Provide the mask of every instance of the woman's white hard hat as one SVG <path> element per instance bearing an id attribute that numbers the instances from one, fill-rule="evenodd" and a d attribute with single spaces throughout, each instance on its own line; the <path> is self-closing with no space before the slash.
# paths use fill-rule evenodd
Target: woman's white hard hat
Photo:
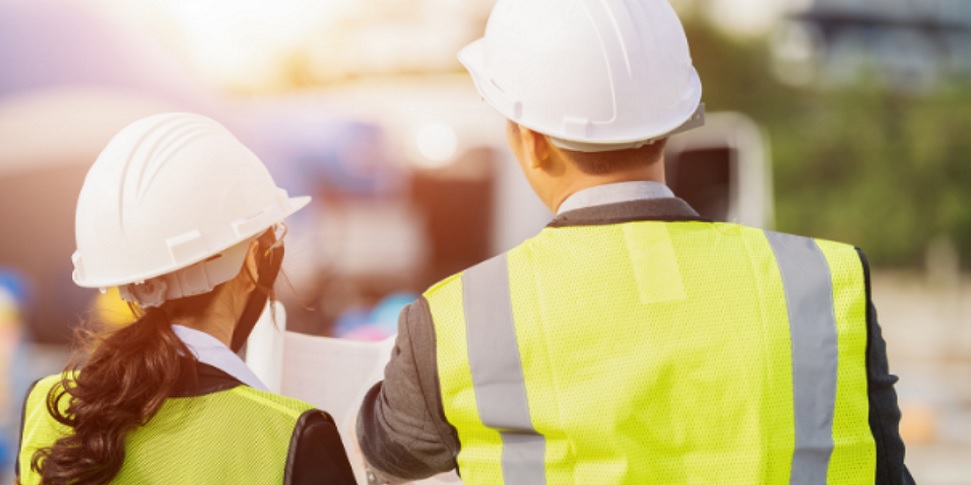
<path id="1" fill-rule="evenodd" d="M 604 151 L 643 146 L 663 137 L 703 124 L 702 86 L 693 64 L 683 26 L 667 0 L 498 0 L 490 16 L 484 37 L 470 44 L 460 52 L 459 58 L 469 71 L 481 96 L 508 119 L 546 135 L 558 146 L 579 151 Z"/>
<path id="2" fill-rule="evenodd" d="M 138 120 L 121 130 L 107 145 L 89 170 L 79 196 L 76 215 L 76 235 L 77 249 L 72 258 L 74 263 L 73 279 L 78 286 L 96 288 L 119 287 L 124 298 L 148 306 L 158 306 L 164 301 L 208 292 L 239 273 L 251 241 L 307 204 L 310 197 L 290 198 L 285 190 L 277 187 L 262 162 L 222 125 L 204 116 L 186 113 L 165 113 Z"/>

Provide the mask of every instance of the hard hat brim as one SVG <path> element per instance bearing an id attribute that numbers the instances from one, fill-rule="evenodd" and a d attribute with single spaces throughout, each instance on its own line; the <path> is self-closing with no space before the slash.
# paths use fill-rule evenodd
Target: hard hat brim
<path id="1" fill-rule="evenodd" d="M 100 279 L 82 278 L 76 267 L 72 275 L 72 279 L 76 285 L 86 288 L 108 288 L 142 282 L 183 269 L 218 254 L 221 254 L 239 244 L 258 236 L 274 224 L 281 222 L 286 218 L 308 205 L 311 200 L 310 196 L 288 197 L 285 208 L 274 217 L 272 222 L 263 227 L 242 233 L 237 237 L 223 244 L 219 250 L 180 262 L 160 270 L 138 275 L 129 276 L 123 279 Z"/>
<path id="2" fill-rule="evenodd" d="M 466 46 L 459 51 L 458 58 L 461 64 L 469 71 L 477 85 L 480 77 L 484 77 L 485 67 L 484 38 L 479 38 Z"/>

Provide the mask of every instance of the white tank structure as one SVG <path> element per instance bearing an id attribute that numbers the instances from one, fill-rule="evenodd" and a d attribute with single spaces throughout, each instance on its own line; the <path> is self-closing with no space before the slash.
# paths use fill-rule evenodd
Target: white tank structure
<path id="1" fill-rule="evenodd" d="M 719 221 L 738 223 L 770 230 L 774 224 L 774 201 L 769 142 L 762 129 L 748 116 L 734 112 L 707 113 L 704 127 L 677 135 L 668 140 L 665 157 L 668 184 L 677 195 L 683 198 L 706 218 Z"/>

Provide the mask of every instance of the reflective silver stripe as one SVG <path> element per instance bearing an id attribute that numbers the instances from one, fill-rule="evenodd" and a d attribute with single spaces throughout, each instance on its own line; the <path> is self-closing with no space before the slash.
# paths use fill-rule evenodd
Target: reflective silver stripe
<path id="1" fill-rule="evenodd" d="M 463 302 L 467 331 L 469 361 L 478 411 L 484 424 L 499 431 L 503 441 L 502 464 L 504 481 L 506 485 L 545 484 L 545 438 L 533 428 L 527 400 L 526 389 L 511 305 L 507 261 L 504 254 L 466 270 L 462 276 Z"/>
<path id="2" fill-rule="evenodd" d="M 834 310 L 832 281 L 828 262 L 813 239 L 765 231 L 766 236 L 773 250 L 781 275 L 787 303 L 792 345 L 792 361 L 795 425 L 795 447 L 790 485 L 826 484 L 830 458 L 834 447 L 832 432 L 836 395 L 838 351 L 837 333 Z"/>

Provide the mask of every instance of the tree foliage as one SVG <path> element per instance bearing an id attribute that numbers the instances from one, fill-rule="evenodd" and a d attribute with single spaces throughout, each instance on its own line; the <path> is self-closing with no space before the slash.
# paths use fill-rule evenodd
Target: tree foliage
<path id="1" fill-rule="evenodd" d="M 929 92 L 903 92 L 891 89 L 874 76 L 863 76 L 858 84 L 838 87 L 793 88 L 780 84 L 771 74 L 768 42 L 764 39 L 737 39 L 724 34 L 699 21 L 689 21 L 686 26 L 695 63 L 702 78 L 709 111 L 731 110 L 746 113 L 758 122 L 771 140 L 776 206 L 776 226 L 779 230 L 843 241 L 864 248 L 872 262 L 886 266 L 915 266 L 922 264 L 928 243 L 942 237 L 950 239 L 961 254 L 971 254 L 971 93 L 971 81 L 954 79 Z"/>

